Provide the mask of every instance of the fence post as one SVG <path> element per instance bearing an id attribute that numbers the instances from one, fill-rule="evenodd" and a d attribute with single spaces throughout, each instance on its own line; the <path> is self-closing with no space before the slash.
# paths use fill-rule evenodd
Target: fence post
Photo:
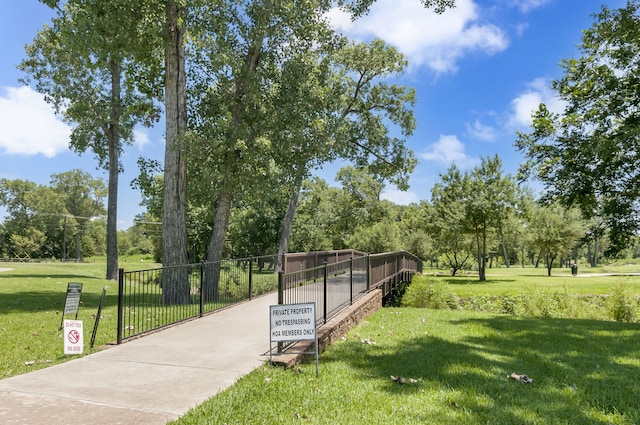
<path id="1" fill-rule="evenodd" d="M 284 304 L 284 287 L 283 289 L 284 283 L 284 272 L 279 270 L 278 275 L 278 304 L 280 305 Z"/>
<path id="2" fill-rule="evenodd" d="M 249 285 L 248 292 L 249 290 L 248 296 L 250 300 L 252 299 L 253 279 L 253 275 L 252 271 L 253 267 L 253 258 L 251 255 L 249 258 Z"/>
<path id="3" fill-rule="evenodd" d="M 328 280 L 328 264 L 325 260 L 324 265 L 324 276 L 323 280 L 324 284 L 323 295 L 323 302 L 324 306 L 323 311 L 324 311 L 323 318 L 323 323 L 327 324 L 327 302 Z"/>
<path id="4" fill-rule="evenodd" d="M 199 317 L 203 317 L 204 309 L 204 297 L 203 293 L 204 283 L 204 265 L 205 263 L 203 259 L 200 264 L 200 278 L 199 299 Z"/>
<path id="5" fill-rule="evenodd" d="M 353 303 L 353 256 L 351 256 L 350 259 L 350 283 L 349 281 L 350 287 L 350 305 L 354 304 Z"/>
<path id="6" fill-rule="evenodd" d="M 371 281 L 371 255 L 372 254 L 368 253 L 366 259 L 366 289 L 368 293 L 370 291 Z"/>
<path id="7" fill-rule="evenodd" d="M 124 305 L 123 307 L 124 299 L 124 269 L 120 268 L 118 274 L 118 303 L 117 336 L 117 344 L 121 344 L 123 335 L 123 323 Z"/>

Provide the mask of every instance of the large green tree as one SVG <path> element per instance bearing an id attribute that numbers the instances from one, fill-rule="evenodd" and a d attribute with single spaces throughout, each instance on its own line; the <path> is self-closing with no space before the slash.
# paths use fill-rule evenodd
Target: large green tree
<path id="1" fill-rule="evenodd" d="M 76 247 L 76 258 L 80 259 L 85 255 L 104 254 L 105 238 L 104 220 L 93 220 L 104 215 L 104 198 L 106 194 L 106 188 L 102 180 L 93 178 L 90 174 L 76 170 L 55 174 L 51 177 L 51 186 L 42 185 L 26 180 L 0 180 L 0 204 L 6 208 L 7 216 L 3 225 L 3 250 L 12 257 L 67 258 L 66 247 L 70 245 Z M 73 236 L 73 243 L 67 243 L 66 234 Z"/>
<path id="2" fill-rule="evenodd" d="M 516 208 L 519 190 L 514 179 L 510 176 L 503 173 L 501 161 L 497 155 L 489 158 L 483 158 L 480 165 L 464 174 L 453 164 L 448 172 L 441 176 L 442 181 L 435 185 L 432 191 L 433 215 L 431 230 L 441 253 L 445 255 L 454 273 L 466 263 L 469 252 L 473 252 L 477 262 L 480 282 L 486 280 L 486 269 L 490 248 L 497 248 L 504 239 L 499 236 L 504 229 L 511 213 Z M 471 249 L 470 236 L 473 242 Z"/>
<path id="3" fill-rule="evenodd" d="M 118 275 L 117 242 L 117 203 L 118 177 L 121 170 L 120 155 L 125 145 L 133 142 L 133 128 L 138 123 L 150 124 L 158 115 L 152 98 L 158 93 L 153 91 L 154 69 L 152 56 L 147 53 L 155 47 L 155 37 L 149 29 L 149 16 L 153 16 L 154 10 L 146 3 L 135 4 L 125 0 L 102 1 L 98 0 L 69 0 L 64 2 L 48 0 L 44 3 L 56 7 L 57 14 L 50 26 L 45 26 L 26 50 L 27 58 L 18 66 L 29 75 L 25 82 L 34 81 L 36 89 L 73 128 L 69 147 L 78 152 L 93 151 L 100 165 L 108 170 L 107 245 L 107 263 L 106 278 L 116 280 Z M 145 76 L 141 81 L 134 78 L 142 70 Z M 144 80 L 145 84 L 134 84 Z"/>
<path id="4" fill-rule="evenodd" d="M 531 173 L 543 182 L 548 191 L 547 199 L 560 199 L 567 205 L 578 205 L 586 218 L 596 217 L 598 226 L 590 232 L 599 238 L 603 228 L 608 229 L 611 242 L 610 251 L 614 252 L 623 248 L 640 227 L 639 206 L 640 186 L 640 114 L 638 107 L 640 98 L 640 1 L 630 0 L 625 7 L 612 10 L 605 6 L 594 17 L 594 24 L 583 33 L 579 57 L 562 61 L 563 77 L 552 82 L 552 86 L 566 105 L 562 113 L 554 114 L 543 103 L 534 115 L 532 132 L 518 135 L 516 145 L 528 158 L 521 171 L 525 177 Z"/>
<path id="5" fill-rule="evenodd" d="M 183 304 L 189 302 L 189 282 L 186 268 L 174 267 L 188 263 L 187 235 L 187 147 L 187 114 L 185 36 L 186 31 L 185 22 L 187 15 L 187 3 L 182 0 L 157 0 L 150 3 L 157 3 L 159 10 L 164 10 L 162 38 L 164 42 L 164 99 L 165 109 L 166 137 L 164 163 L 162 226 L 162 263 L 168 270 L 163 275 L 163 301 L 172 304 Z"/>
<path id="6" fill-rule="evenodd" d="M 581 218 L 579 210 L 572 208 L 568 209 L 557 203 L 539 206 L 532 209 L 528 228 L 528 232 L 532 235 L 532 242 L 537 251 L 544 259 L 546 264 L 548 276 L 550 276 L 555 259 L 568 259 L 571 251 L 578 243 L 580 239 L 584 234 L 584 223 Z"/>
<path id="7" fill-rule="evenodd" d="M 0 179 L 0 204 L 6 208 L 7 216 L 4 221 L 3 230 L 3 249 L 11 258 L 26 258 L 51 256 L 58 256 L 60 252 L 56 238 L 59 234 L 62 227 L 64 207 L 64 197 L 46 185 L 39 185 L 31 181 L 18 179 L 12 180 Z"/>
<path id="8" fill-rule="evenodd" d="M 453 275 L 459 270 L 464 267 L 473 252 L 473 242 L 465 227 L 465 207 L 466 197 L 464 184 L 465 176 L 454 163 L 445 174 L 440 175 L 440 181 L 433 186 L 431 196 L 433 206 L 427 228 L 427 232 L 431 235 L 434 241 L 434 250 L 437 255 L 443 256 Z"/>
<path id="9" fill-rule="evenodd" d="M 300 141 L 304 141 L 303 149 L 295 150 L 295 155 L 279 154 L 282 159 L 291 158 L 293 163 L 281 162 L 282 166 L 295 171 L 290 200 L 283 224 L 279 254 L 286 252 L 291 219 L 295 211 L 300 182 L 311 170 L 337 158 L 345 159 L 375 178 L 381 185 L 386 179 L 401 188 L 406 188 L 408 177 L 416 163 L 412 153 L 405 147 L 404 138 L 412 134 L 415 124 L 412 109 L 415 99 L 414 89 L 389 83 L 387 79 L 402 73 L 407 63 L 403 55 L 380 40 L 374 40 L 370 43 L 348 43 L 331 52 L 315 66 L 327 68 L 320 72 L 306 72 L 314 78 L 302 78 L 306 85 L 303 95 L 307 102 L 304 107 L 297 107 L 298 119 L 282 126 L 282 128 L 296 128 L 296 137 L 292 139 L 291 149 L 299 146 Z M 400 138 L 390 136 L 392 128 L 404 137 Z"/>
<path id="10" fill-rule="evenodd" d="M 65 207 L 63 237 L 63 249 L 62 258 L 67 259 L 67 235 L 73 236 L 75 244 L 76 259 L 82 261 L 83 255 L 81 244 L 82 235 L 90 228 L 89 224 L 96 219 L 101 219 L 105 212 L 104 207 L 104 200 L 107 190 L 102 179 L 95 179 L 88 173 L 77 169 L 52 175 L 51 180 L 51 187 L 63 197 Z"/>
<path id="11" fill-rule="evenodd" d="M 165 266 L 179 265 L 186 260 L 186 185 L 186 130 L 187 114 L 185 96 L 187 89 L 185 50 L 185 31 L 192 31 L 191 43 L 208 61 L 200 75 L 209 75 L 210 79 L 204 78 L 203 102 L 193 102 L 197 111 L 202 110 L 211 112 L 204 121 L 218 116 L 217 126 L 207 135 L 197 131 L 198 137 L 216 143 L 226 139 L 227 150 L 205 149 L 198 161 L 213 157 L 224 171 L 213 179 L 210 172 L 188 170 L 196 178 L 216 182 L 215 216 L 208 258 L 214 260 L 221 256 L 233 195 L 232 190 L 243 186 L 234 180 L 234 170 L 239 168 L 233 158 L 262 146 L 253 144 L 252 140 L 263 140 L 254 133 L 247 140 L 247 124 L 255 130 L 258 124 L 250 118 L 256 105 L 267 99 L 252 93 L 259 81 L 258 64 L 267 56 L 275 57 L 279 64 L 288 52 L 296 51 L 303 43 L 309 46 L 322 42 L 311 32 L 291 32 L 292 26 L 284 25 L 283 17 L 294 17 L 293 21 L 299 28 L 317 24 L 318 9 L 322 14 L 335 4 L 331 1 L 307 2 L 300 1 L 284 2 L 262 1 L 244 2 L 230 2 L 159 0 L 159 5 L 166 10 L 165 43 L 165 104 L 167 108 L 167 137 L 164 173 L 163 247 L 163 261 Z M 356 17 L 367 12 L 373 0 L 344 0 L 335 3 L 351 10 Z M 168 277 L 165 288 L 176 294 L 164 298 L 172 302 L 181 302 L 187 291 L 174 287 L 184 280 L 182 276 Z M 439 12 L 454 5 L 453 0 L 424 0 L 423 4 Z M 277 30 L 288 39 L 278 46 Z M 214 131 L 230 127 L 232 131 Z M 231 54 L 234 48 L 242 54 Z M 221 93 L 223 97 L 217 98 L 215 92 Z M 268 101 L 262 107 L 270 106 Z M 202 118 L 195 117 L 196 123 Z"/>

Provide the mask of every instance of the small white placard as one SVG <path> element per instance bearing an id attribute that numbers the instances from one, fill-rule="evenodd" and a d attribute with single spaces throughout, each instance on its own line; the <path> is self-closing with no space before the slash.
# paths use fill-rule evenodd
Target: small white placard
<path id="1" fill-rule="evenodd" d="M 76 320 L 64 320 L 64 354 L 83 354 L 83 325 L 82 321 Z"/>
<path id="2" fill-rule="evenodd" d="M 315 303 L 307 303 L 305 304 L 291 304 L 270 306 L 270 336 L 272 342 L 316 340 L 316 320 Z"/>

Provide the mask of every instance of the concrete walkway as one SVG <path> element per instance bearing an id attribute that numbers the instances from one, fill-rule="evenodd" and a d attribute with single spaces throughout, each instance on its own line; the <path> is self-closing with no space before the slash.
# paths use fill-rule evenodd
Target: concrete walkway
<path id="1" fill-rule="evenodd" d="M 181 416 L 189 410 L 233 384 L 240 377 L 252 371 L 268 359 L 269 341 L 269 306 L 277 304 L 277 294 L 269 294 L 231 308 L 87 356 L 58 365 L 0 381 L 0 424 L 45 424 L 49 425 L 88 424 L 100 425 L 131 424 L 163 424 Z"/>

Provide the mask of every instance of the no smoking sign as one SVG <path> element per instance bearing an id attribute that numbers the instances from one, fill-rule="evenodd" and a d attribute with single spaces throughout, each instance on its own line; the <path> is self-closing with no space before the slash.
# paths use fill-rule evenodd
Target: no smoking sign
<path id="1" fill-rule="evenodd" d="M 83 350 L 83 326 L 82 321 L 74 320 L 64 320 L 64 354 L 82 354 Z"/>

